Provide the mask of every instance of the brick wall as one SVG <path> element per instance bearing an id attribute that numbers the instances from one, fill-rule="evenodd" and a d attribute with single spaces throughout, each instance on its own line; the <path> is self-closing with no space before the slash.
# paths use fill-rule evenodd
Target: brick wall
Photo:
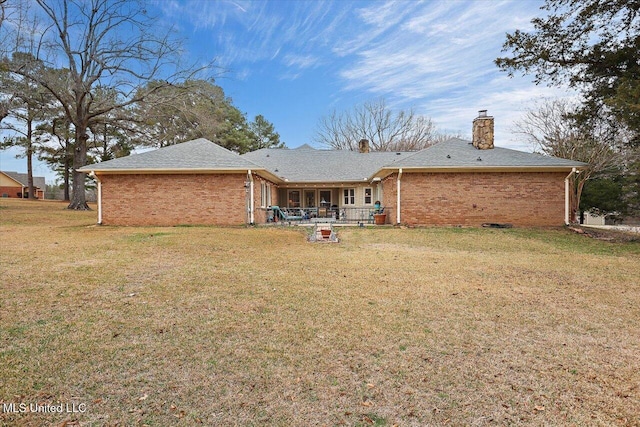
<path id="1" fill-rule="evenodd" d="M 254 205 L 254 223 L 259 224 L 266 223 L 266 211 L 261 208 L 261 183 L 266 181 L 260 177 L 254 174 L 253 173 L 254 187 L 253 197 Z"/>
<path id="2" fill-rule="evenodd" d="M 385 212 L 387 212 L 386 223 L 389 224 L 396 224 L 397 216 L 396 212 L 397 198 L 397 173 L 394 173 L 382 180 L 381 184 L 382 188 L 383 196 L 381 201 L 383 206 L 385 207 Z M 402 183 L 401 185 L 401 191 L 402 189 Z"/>
<path id="3" fill-rule="evenodd" d="M 402 222 L 409 224 L 423 224 L 479 226 L 485 223 L 509 223 L 520 226 L 558 226 L 564 224 L 564 183 L 565 173 L 444 173 L 434 174 L 405 172 L 402 177 L 401 188 L 401 196 Z"/>
<path id="4" fill-rule="evenodd" d="M 21 198 L 21 194 L 22 190 L 21 187 L 0 186 L 0 196 L 7 194 L 7 197 L 12 198 Z M 44 199 L 44 190 L 36 188 L 35 191 L 35 195 L 37 199 Z M 28 187 L 25 187 L 24 191 L 26 195 L 28 192 Z"/>
<path id="5" fill-rule="evenodd" d="M 9 198 L 19 198 L 22 191 L 22 187 L 8 186 L 4 186 L 0 187 L 0 196 L 6 193 Z"/>
<path id="6" fill-rule="evenodd" d="M 520 226 L 558 226 L 564 223 L 564 173 L 409 173 L 404 171 L 401 184 L 401 222 L 412 225 L 458 225 L 479 226 L 485 222 L 514 224 Z M 233 174 L 119 175 L 100 175 L 102 184 L 103 225 L 173 225 L 186 224 L 241 225 L 247 222 L 246 190 L 244 186 L 246 173 Z M 383 180 L 383 205 L 388 209 L 387 223 L 396 223 L 395 215 L 397 191 L 396 184 L 397 174 L 393 174 Z M 255 223 L 266 222 L 266 212 L 260 209 L 260 178 L 254 175 Z M 272 204 L 278 204 L 276 186 L 272 185 Z"/>
<path id="7" fill-rule="evenodd" d="M 194 225 L 198 224 L 217 225 L 241 225 L 246 223 L 246 193 L 244 185 L 247 173 L 231 174 L 147 174 L 99 175 L 102 185 L 102 201 L 103 225 L 176 225 L 185 224 Z"/>

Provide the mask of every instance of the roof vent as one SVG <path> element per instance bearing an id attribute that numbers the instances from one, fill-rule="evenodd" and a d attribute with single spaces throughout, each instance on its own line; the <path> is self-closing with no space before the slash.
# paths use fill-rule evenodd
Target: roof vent
<path id="1" fill-rule="evenodd" d="M 477 161 L 482 161 L 481 157 L 479 157 L 478 156 Z"/>
<path id="2" fill-rule="evenodd" d="M 449 159 L 452 157 L 449 155 L 445 156 Z"/>
<path id="3" fill-rule="evenodd" d="M 396 152 L 396 155 L 401 155 L 401 153 L 400 152 Z"/>

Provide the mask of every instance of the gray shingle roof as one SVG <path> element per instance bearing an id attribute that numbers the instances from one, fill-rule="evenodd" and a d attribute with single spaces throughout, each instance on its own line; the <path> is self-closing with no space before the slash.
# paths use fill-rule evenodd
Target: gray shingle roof
<path id="1" fill-rule="evenodd" d="M 530 168 L 563 168 L 582 167 L 587 165 L 586 163 L 537 154 L 497 147 L 486 150 L 475 149 L 469 140 L 451 139 L 414 153 L 385 166 L 395 168 L 418 168 L 422 169 L 435 168 Z"/>
<path id="2" fill-rule="evenodd" d="M 26 187 L 28 186 L 28 174 L 24 173 L 1 171 L 3 173 L 21 184 Z M 34 186 L 43 190 L 47 189 L 46 188 L 46 183 L 44 177 L 38 177 L 34 176 L 33 178 Z"/>
<path id="3" fill-rule="evenodd" d="M 434 145 L 418 152 L 376 152 L 364 153 L 342 150 L 318 150 L 307 145 L 294 149 L 263 149 L 239 155 L 203 138 L 183 143 L 83 167 L 80 171 L 124 171 L 165 170 L 170 171 L 193 170 L 262 170 L 270 176 L 274 175 L 289 183 L 317 183 L 362 182 L 400 168 L 428 170 L 492 169 L 567 169 L 586 166 L 584 163 L 497 147 L 489 150 L 476 150 L 469 141 L 454 139 Z"/>
<path id="4" fill-rule="evenodd" d="M 85 166 L 79 170 L 83 172 L 98 171 L 137 170 L 236 170 L 262 169 L 260 166 L 241 156 L 206 139 L 201 138 L 165 147 L 155 150 Z"/>
<path id="5" fill-rule="evenodd" d="M 289 182 L 353 182 L 366 181 L 385 165 L 410 154 L 405 152 L 398 154 L 390 152 L 376 152 L 364 153 L 342 150 L 318 150 L 305 145 L 301 148 L 295 149 L 263 149 L 243 154 L 242 157 L 264 166 L 274 174 Z"/>

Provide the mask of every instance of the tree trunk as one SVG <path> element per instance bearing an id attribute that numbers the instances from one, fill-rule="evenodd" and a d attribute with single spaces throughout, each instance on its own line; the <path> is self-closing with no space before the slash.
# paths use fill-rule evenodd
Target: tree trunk
<path id="1" fill-rule="evenodd" d="M 64 201 L 70 201 L 70 169 L 72 165 L 71 162 L 71 155 L 70 151 L 71 145 L 69 139 L 68 132 L 67 128 L 67 136 L 65 140 L 65 147 L 64 145 L 65 155 L 63 164 L 64 168 L 63 176 L 64 182 Z"/>
<path id="2" fill-rule="evenodd" d="M 102 152 L 101 161 L 105 161 L 110 160 L 108 154 L 108 142 L 107 129 L 107 125 L 108 124 L 104 123 L 104 127 L 103 132 L 104 130 L 103 137 L 103 148 Z"/>
<path id="3" fill-rule="evenodd" d="M 64 201 L 70 201 L 70 174 L 69 170 L 71 165 L 68 159 L 66 159 L 64 163 L 64 173 L 63 177 L 64 181 L 63 185 L 64 189 Z"/>
<path id="4" fill-rule="evenodd" d="M 572 224 L 582 223 L 581 217 L 580 204 L 581 195 L 583 190 L 584 184 L 591 174 L 591 173 L 587 171 L 583 171 L 579 173 L 581 175 L 573 174 L 570 185 L 570 187 L 574 190 L 570 196 L 570 215 L 569 222 Z"/>
<path id="5" fill-rule="evenodd" d="M 88 137 L 86 130 L 86 126 L 77 126 L 75 133 L 75 146 L 73 162 L 72 185 L 72 195 L 70 203 L 67 208 L 73 210 L 90 210 L 90 209 L 86 202 L 85 191 L 85 180 L 86 174 L 76 170 L 86 165 L 87 149 L 86 150 Z"/>
<path id="6" fill-rule="evenodd" d="M 580 207 L 580 202 L 581 196 L 584 186 L 585 183 L 589 176 L 589 174 L 585 171 L 581 177 L 576 179 L 577 180 L 575 201 L 574 212 L 578 213 L 580 210 L 579 205 Z M 574 219 L 575 221 L 575 216 Z"/>
<path id="7" fill-rule="evenodd" d="M 36 198 L 34 185 L 33 178 L 33 167 L 32 158 L 33 154 L 32 139 L 32 122 L 29 118 L 27 121 L 26 149 L 27 167 L 27 179 L 29 199 L 34 201 Z"/>
<path id="8" fill-rule="evenodd" d="M 33 177 L 32 153 L 31 146 L 26 151 L 27 163 L 27 181 L 28 187 L 29 199 L 32 200 L 36 199 Z"/>

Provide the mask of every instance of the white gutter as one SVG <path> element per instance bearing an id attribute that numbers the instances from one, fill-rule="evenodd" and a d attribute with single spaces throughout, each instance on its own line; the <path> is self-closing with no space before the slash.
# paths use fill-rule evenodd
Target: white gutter
<path id="1" fill-rule="evenodd" d="M 255 223 L 254 212 L 254 180 L 253 178 L 251 169 L 248 170 L 248 175 L 250 183 L 249 194 L 250 192 L 250 201 L 249 205 L 250 215 L 250 225 L 253 225 Z"/>
<path id="2" fill-rule="evenodd" d="M 570 208 L 571 210 L 570 203 L 570 181 L 569 181 L 572 175 L 576 173 L 576 168 L 572 168 L 572 170 L 569 174 L 565 179 L 565 225 L 570 225 Z"/>
<path id="3" fill-rule="evenodd" d="M 399 170 L 397 180 L 397 204 L 396 202 L 397 208 L 396 219 L 396 223 L 399 224 L 401 223 L 401 191 L 400 193 L 401 187 L 401 179 L 403 171 L 400 167 Z"/>

